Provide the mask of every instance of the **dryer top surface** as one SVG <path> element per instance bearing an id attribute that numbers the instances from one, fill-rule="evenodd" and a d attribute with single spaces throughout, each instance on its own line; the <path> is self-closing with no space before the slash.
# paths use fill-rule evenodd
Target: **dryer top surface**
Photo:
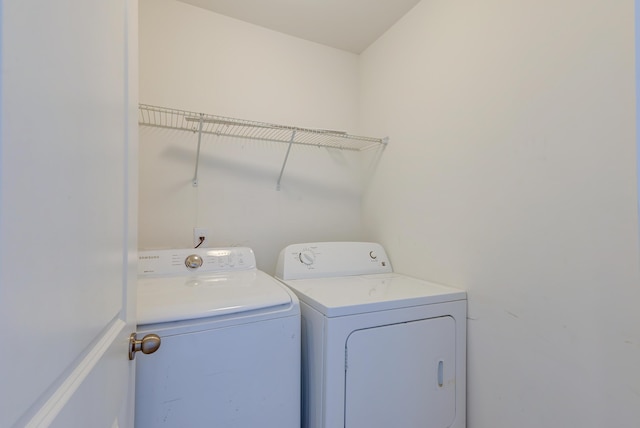
<path id="1" fill-rule="evenodd" d="M 386 310 L 456 301 L 466 300 L 466 292 L 461 290 L 395 273 L 377 274 L 290 280 L 284 282 L 296 293 L 300 300 L 306 303 L 328 317 L 334 317 Z"/>

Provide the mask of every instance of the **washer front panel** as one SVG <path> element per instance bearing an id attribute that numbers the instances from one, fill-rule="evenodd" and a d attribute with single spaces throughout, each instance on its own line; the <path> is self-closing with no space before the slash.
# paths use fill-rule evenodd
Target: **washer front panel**
<path id="1" fill-rule="evenodd" d="M 300 318 L 298 313 L 288 316 L 249 323 L 222 326 L 190 334 L 162 335 L 162 345 L 155 354 L 136 358 L 136 428 L 247 427 L 300 428 Z"/>
<path id="2" fill-rule="evenodd" d="M 413 278 L 401 274 L 391 273 L 384 274 L 362 275 L 344 277 L 322 278 L 292 280 L 286 281 L 287 285 L 297 294 L 299 298 L 320 312 L 329 317 L 333 317 L 413 306 L 446 302 L 466 299 L 466 292 L 434 283 Z"/>

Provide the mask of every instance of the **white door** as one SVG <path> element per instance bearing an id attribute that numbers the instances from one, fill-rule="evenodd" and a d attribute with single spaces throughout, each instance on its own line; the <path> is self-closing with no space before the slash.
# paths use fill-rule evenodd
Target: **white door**
<path id="1" fill-rule="evenodd" d="M 109 427 L 131 427 L 132 364 L 127 357 L 127 340 L 135 325 L 131 311 L 135 274 L 136 219 L 137 180 L 136 67 L 137 1 L 121 0 L 0 0 L 0 404 L 0 426 Z"/>
<path id="2" fill-rule="evenodd" d="M 451 426 L 455 416 L 455 401 L 456 361 L 455 354 L 456 332 L 454 318 L 447 316 L 360 330 L 352 333 L 346 341 L 345 428 L 381 428 L 392 427 L 415 428 L 423 427 L 444 428 Z"/>

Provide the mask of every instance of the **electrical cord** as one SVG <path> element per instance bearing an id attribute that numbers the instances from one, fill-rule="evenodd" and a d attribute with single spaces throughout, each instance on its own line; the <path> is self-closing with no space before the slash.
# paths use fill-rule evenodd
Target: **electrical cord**
<path id="1" fill-rule="evenodd" d="M 200 242 L 193 248 L 199 248 L 205 240 L 206 238 L 204 236 L 200 236 L 199 238 Z"/>

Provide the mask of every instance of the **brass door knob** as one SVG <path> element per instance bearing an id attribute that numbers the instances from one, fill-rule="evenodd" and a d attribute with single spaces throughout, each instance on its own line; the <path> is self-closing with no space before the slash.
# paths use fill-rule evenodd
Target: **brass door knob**
<path id="1" fill-rule="evenodd" d="M 129 341 L 129 360 L 133 360 L 135 357 L 135 353 L 139 351 L 143 352 L 145 354 L 149 354 L 153 353 L 158 350 L 161 344 L 161 339 L 158 335 L 154 334 L 147 334 L 140 340 L 137 339 L 137 333 L 131 333 Z"/>

